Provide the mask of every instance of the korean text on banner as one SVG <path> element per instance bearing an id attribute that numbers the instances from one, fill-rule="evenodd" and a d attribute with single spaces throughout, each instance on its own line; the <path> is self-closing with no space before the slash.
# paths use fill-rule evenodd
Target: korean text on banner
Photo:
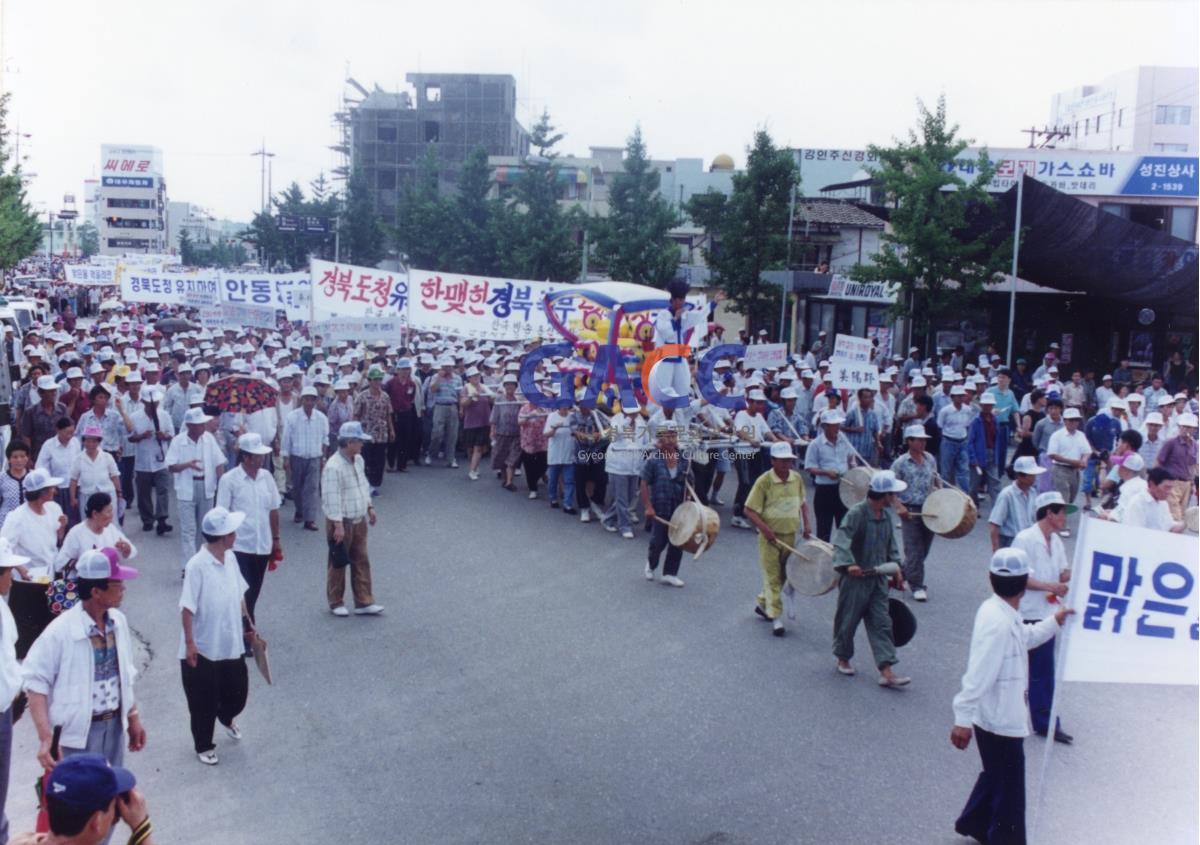
<path id="1" fill-rule="evenodd" d="M 433 270 L 411 269 L 413 296 L 409 315 L 413 329 L 480 339 L 503 339 L 507 340 L 556 335 L 542 307 L 545 294 L 570 286 L 555 283 L 469 276 Z M 566 297 L 553 305 L 564 323 L 580 315 L 580 301 L 575 297 Z"/>
<path id="2" fill-rule="evenodd" d="M 834 348 L 831 360 L 835 359 L 862 364 L 870 364 L 873 348 L 870 338 L 863 338 L 841 334 L 836 334 Z"/>
<path id="3" fill-rule="evenodd" d="M 314 322 L 339 318 L 352 318 L 378 320 L 403 320 L 408 304 L 408 280 L 402 273 L 313 259 L 311 263 L 312 318 Z"/>
<path id="4" fill-rule="evenodd" d="M 220 280 L 216 271 L 202 271 L 195 273 L 180 273 L 146 272 L 140 268 L 121 265 L 119 271 L 122 301 L 131 302 L 145 302 L 176 305 L 191 304 L 207 299 L 214 304 L 218 301 Z"/>
<path id="5" fill-rule="evenodd" d="M 223 302 L 233 304 L 247 304 L 284 310 L 289 320 L 309 320 L 311 280 L 308 273 L 264 274 L 250 274 L 235 272 L 221 272 L 221 293 Z"/>
<path id="6" fill-rule="evenodd" d="M 1067 681 L 1194 685 L 1200 680 L 1198 669 L 1198 550 L 1196 537 L 1088 519 L 1075 551 L 1069 598 L 1075 613 L 1063 647 L 1063 679 Z"/>
<path id="7" fill-rule="evenodd" d="M 402 320 L 395 319 L 349 318 L 335 318 L 312 323 L 310 327 L 311 334 L 324 340 L 350 340 L 367 341 L 382 340 L 394 345 L 401 341 L 404 325 Z"/>
<path id="8" fill-rule="evenodd" d="M 82 286 L 115 286 L 117 283 L 116 264 L 109 266 L 77 265 L 65 265 L 64 267 L 67 283 Z"/>
<path id="9" fill-rule="evenodd" d="M 780 343 L 778 344 L 758 344 L 746 346 L 744 356 L 744 366 L 747 370 L 752 368 L 761 369 L 765 367 L 780 368 L 787 365 L 787 344 Z"/>
<path id="10" fill-rule="evenodd" d="M 247 327 L 273 329 L 277 327 L 276 311 L 273 307 L 254 304 L 248 304 L 224 302 L 221 306 L 223 328 L 230 328 Z"/>

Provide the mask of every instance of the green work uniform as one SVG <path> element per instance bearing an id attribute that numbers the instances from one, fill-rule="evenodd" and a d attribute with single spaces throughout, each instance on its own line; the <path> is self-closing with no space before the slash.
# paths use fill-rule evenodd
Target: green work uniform
<path id="1" fill-rule="evenodd" d="M 900 558 L 890 509 L 884 509 L 877 520 L 873 515 L 866 500 L 849 509 L 832 536 L 834 567 L 841 573 L 834 625 L 833 652 L 838 659 L 849 661 L 854 653 L 854 637 L 860 620 L 865 622 L 869 643 L 877 666 L 880 670 L 897 662 L 888 607 L 887 576 L 853 577 L 845 573 L 848 566 L 855 564 L 868 570 L 886 562 L 898 562 Z"/>
<path id="2" fill-rule="evenodd" d="M 795 536 L 801 522 L 801 512 L 805 499 L 805 488 L 801 475 L 790 469 L 786 482 L 772 469 L 764 473 L 756 480 L 745 501 L 745 508 L 754 511 L 774 533 L 779 541 L 788 545 L 795 545 Z M 778 619 L 782 614 L 781 590 L 785 576 L 785 563 L 787 551 L 777 545 L 770 543 L 760 534 L 758 538 L 759 559 L 764 587 L 755 600 L 771 620 Z"/>

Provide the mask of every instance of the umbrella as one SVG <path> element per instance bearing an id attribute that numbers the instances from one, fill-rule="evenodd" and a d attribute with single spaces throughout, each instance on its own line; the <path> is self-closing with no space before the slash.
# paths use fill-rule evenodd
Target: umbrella
<path id="1" fill-rule="evenodd" d="M 191 331 L 197 327 L 192 325 L 187 319 L 175 317 L 158 320 L 152 328 L 162 332 L 169 333 Z"/>
<path id="2" fill-rule="evenodd" d="M 233 413 L 250 413 L 276 405 L 277 390 L 262 380 L 243 375 L 233 375 L 211 381 L 206 388 L 204 403 L 210 405 L 214 405 L 222 411 Z"/>
<path id="3" fill-rule="evenodd" d="M 112 310 L 121 310 L 125 307 L 122 301 L 115 299 L 110 299 L 101 303 L 100 308 L 101 311 Z"/>

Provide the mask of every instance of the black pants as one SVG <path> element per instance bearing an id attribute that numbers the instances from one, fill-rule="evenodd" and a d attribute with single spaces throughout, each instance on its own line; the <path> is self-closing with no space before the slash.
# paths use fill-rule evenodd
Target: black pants
<path id="1" fill-rule="evenodd" d="M 575 464 L 575 480 L 576 504 L 581 511 L 587 508 L 591 503 L 602 509 L 604 508 L 607 486 L 607 474 L 604 460 L 594 462 Z M 589 480 L 593 482 L 593 493 L 589 496 L 586 490 L 586 484 Z"/>
<path id="2" fill-rule="evenodd" d="M 135 456 L 124 456 L 118 459 L 118 465 L 121 484 L 121 494 L 126 504 L 126 510 L 131 507 L 135 499 L 135 472 L 134 468 L 135 462 Z"/>
<path id="3" fill-rule="evenodd" d="M 263 584 L 269 561 L 269 554 L 255 554 L 234 550 L 242 574 L 248 585 L 245 595 L 245 601 L 251 620 L 255 620 L 255 607 Z"/>
<path id="4" fill-rule="evenodd" d="M 663 549 L 666 548 L 666 555 L 663 564 L 663 576 L 674 576 L 678 573 L 682 557 L 682 549 L 669 543 L 667 526 L 655 520 L 652 524 L 652 532 L 648 552 L 648 562 L 651 570 L 657 569 Z"/>
<path id="5" fill-rule="evenodd" d="M 139 471 L 135 473 L 136 489 L 136 498 L 139 514 L 144 528 L 153 525 L 156 521 L 161 524 L 166 522 L 169 512 L 169 493 L 171 485 L 170 472 L 164 469 L 156 472 L 147 472 Z"/>
<path id="6" fill-rule="evenodd" d="M 521 462 L 529 492 L 536 492 L 540 481 L 546 476 L 548 455 L 545 451 L 530 453 L 522 451 Z"/>
<path id="7" fill-rule="evenodd" d="M 198 655 L 196 668 L 190 667 L 185 659 L 180 661 L 182 681 L 190 715 L 190 725 L 195 751 L 199 754 L 216 748 L 213 738 L 215 721 L 219 720 L 225 726 L 229 726 L 244 709 L 248 695 L 248 672 L 244 658 L 214 661 Z"/>
<path id="8" fill-rule="evenodd" d="M 364 459 L 364 470 L 366 478 L 370 486 L 376 488 L 381 486 L 383 479 L 388 443 L 369 442 L 363 445 L 362 455 Z"/>
<path id="9" fill-rule="evenodd" d="M 955 832 L 992 845 L 1025 845 L 1025 783 L 1023 738 L 998 736 L 975 725 L 974 733 L 983 768 L 962 812 L 955 823 Z"/>
<path id="10" fill-rule="evenodd" d="M 395 440 L 388 446 L 388 466 L 392 468 L 405 469 L 409 462 L 416 463 L 419 459 L 421 444 L 421 422 L 414 408 L 406 412 L 395 412 L 393 416 L 396 435 Z"/>
<path id="11" fill-rule="evenodd" d="M 716 467 L 716 462 L 711 451 L 708 455 L 709 460 L 703 464 L 692 461 L 690 465 L 695 481 L 695 491 L 701 503 L 708 506 Z"/>
<path id="12" fill-rule="evenodd" d="M 815 484 L 815 489 L 813 503 L 818 538 L 830 542 L 833 528 L 837 526 L 847 510 L 840 497 L 838 484 Z"/>
<path id="13" fill-rule="evenodd" d="M 766 463 L 763 457 L 763 451 L 761 448 L 752 454 L 733 454 L 738 483 L 733 506 L 734 516 L 744 517 L 744 504 L 753 485 L 765 470 Z"/>

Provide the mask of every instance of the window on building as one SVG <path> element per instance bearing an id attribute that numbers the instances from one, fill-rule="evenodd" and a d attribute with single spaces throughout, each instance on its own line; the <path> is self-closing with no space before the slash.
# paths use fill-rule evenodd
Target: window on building
<path id="1" fill-rule="evenodd" d="M 1168 231 L 1168 219 L 1170 215 L 1170 207 L 1158 205 L 1130 205 L 1128 219 L 1132 222 L 1147 226 L 1159 231 Z"/>
<path id="2" fill-rule="evenodd" d="M 389 169 L 384 169 L 379 171 L 377 179 L 377 186 L 379 189 L 390 190 L 395 189 L 397 185 L 397 178 L 396 171 Z"/>
<path id="3" fill-rule="evenodd" d="M 1090 119 L 1086 119 L 1082 122 L 1083 128 L 1083 133 L 1084 137 L 1088 136 L 1090 132 L 1090 127 L 1091 123 Z"/>
<path id="4" fill-rule="evenodd" d="M 1196 242 L 1197 228 L 1197 208 L 1193 206 L 1176 206 L 1171 208 L 1170 219 L 1170 235 L 1191 242 Z"/>
<path id="5" fill-rule="evenodd" d="M 1129 207 L 1121 203 L 1100 203 L 1099 207 L 1101 211 L 1126 219 L 1129 217 Z"/>
<path id="6" fill-rule="evenodd" d="M 397 141 L 398 135 L 398 131 L 396 126 L 382 125 L 377 126 L 377 140 L 385 142 L 393 142 Z"/>
<path id="7" fill-rule="evenodd" d="M 1188 145 L 1185 143 L 1163 143 L 1157 142 L 1153 144 L 1155 152 L 1188 152 Z"/>
<path id="8" fill-rule="evenodd" d="M 426 102 L 440 102 L 441 98 L 441 90 L 440 85 L 432 84 L 427 84 L 424 89 Z"/>
<path id="9" fill-rule="evenodd" d="M 1102 131 L 1103 125 L 1102 127 L 1104 115 L 1097 115 L 1095 122 L 1095 129 L 1096 133 L 1100 133 Z"/>
<path id="10" fill-rule="evenodd" d="M 436 121 L 424 121 L 424 139 L 426 143 L 431 143 L 438 142 L 440 137 L 440 124 Z"/>
<path id="11" fill-rule="evenodd" d="M 1191 106 L 1164 105 L 1158 105 L 1155 111 L 1155 124 L 1160 125 L 1191 125 Z"/>

